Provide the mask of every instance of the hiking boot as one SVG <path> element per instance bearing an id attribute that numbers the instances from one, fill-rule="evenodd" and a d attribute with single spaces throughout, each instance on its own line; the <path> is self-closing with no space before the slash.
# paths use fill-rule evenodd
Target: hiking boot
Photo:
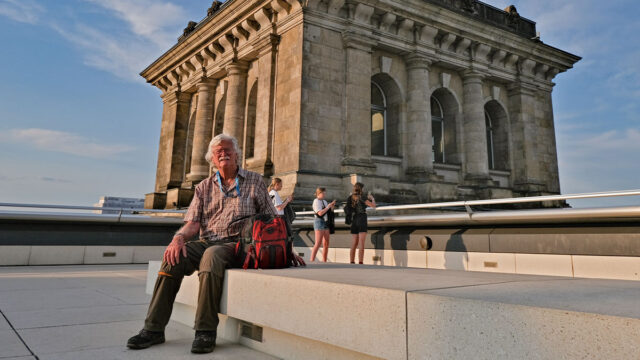
<path id="1" fill-rule="evenodd" d="M 217 334 L 216 331 L 196 331 L 194 340 L 192 344 L 191 353 L 209 353 L 213 351 L 215 347 L 216 343 L 216 338 Z"/>
<path id="2" fill-rule="evenodd" d="M 130 338 L 127 343 L 127 347 L 131 349 L 144 349 L 156 344 L 164 343 L 165 341 L 164 332 L 149 331 L 144 329 L 137 335 Z"/>

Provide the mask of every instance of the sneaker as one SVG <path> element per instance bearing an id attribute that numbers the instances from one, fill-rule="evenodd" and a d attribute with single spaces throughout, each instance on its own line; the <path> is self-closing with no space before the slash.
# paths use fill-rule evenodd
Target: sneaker
<path id="1" fill-rule="evenodd" d="M 144 329 L 137 335 L 130 338 L 127 343 L 127 347 L 131 349 L 144 349 L 156 344 L 164 343 L 165 341 L 164 332 L 149 331 Z"/>
<path id="2" fill-rule="evenodd" d="M 197 330 L 195 334 L 195 338 L 192 344 L 191 353 L 209 353 L 213 351 L 215 347 L 216 343 L 216 338 L 217 334 L 216 331 L 199 331 Z"/>

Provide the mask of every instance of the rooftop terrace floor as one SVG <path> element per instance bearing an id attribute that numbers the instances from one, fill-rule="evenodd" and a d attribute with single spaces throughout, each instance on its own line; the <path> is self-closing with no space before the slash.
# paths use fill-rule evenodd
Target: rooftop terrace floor
<path id="1" fill-rule="evenodd" d="M 174 321 L 167 328 L 165 344 L 140 351 L 128 350 L 125 345 L 127 339 L 139 331 L 142 326 L 150 298 L 145 292 L 147 265 L 77 265 L 73 266 L 36 266 L 0 267 L 0 359 L 181 359 L 188 356 L 194 330 Z M 585 279 L 443 270 L 433 270 L 335 264 L 312 264 L 305 269 L 270 270 L 268 275 L 277 277 L 379 288 L 498 303 L 511 304 L 622 317 L 637 324 L 640 314 L 640 281 Z M 214 353 L 197 357 L 201 359 L 274 359 L 272 357 L 237 344 L 220 341 Z"/>
<path id="2" fill-rule="evenodd" d="M 80 265 L 74 266 L 0 267 L 0 359 L 62 359 L 66 360 L 137 359 L 183 359 L 190 356 L 190 348 L 194 333 L 193 329 L 173 321 L 167 328 L 165 344 L 140 351 L 129 350 L 125 346 L 127 339 L 141 329 L 150 298 L 144 291 L 148 265 Z M 270 359 L 274 358 L 239 345 L 219 341 L 214 353 L 197 357 L 200 359 Z"/>

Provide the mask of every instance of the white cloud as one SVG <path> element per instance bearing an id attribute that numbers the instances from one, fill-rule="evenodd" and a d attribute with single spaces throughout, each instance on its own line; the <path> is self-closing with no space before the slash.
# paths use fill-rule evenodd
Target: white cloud
<path id="1" fill-rule="evenodd" d="M 134 34 L 149 40 L 159 47 L 165 48 L 174 43 L 177 38 L 177 34 L 169 30 L 182 23 L 186 26 L 186 14 L 183 8 L 170 2 L 161 2 L 149 0 L 139 0 L 135 1 L 127 0 L 85 0 L 111 11 L 120 19 L 126 22 Z"/>
<path id="2" fill-rule="evenodd" d="M 31 128 L 29 129 L 13 129 L 8 131 L 7 134 L 2 136 L 3 140 L 16 144 L 20 144 L 44 151 L 50 151 L 64 153 L 84 157 L 101 159 L 114 157 L 134 150 L 132 146 L 120 144 L 105 144 L 76 134 L 48 129 Z M 41 180 L 48 181 L 52 180 L 42 178 Z"/>
<path id="3" fill-rule="evenodd" d="M 79 23 L 74 28 L 70 29 L 57 25 L 51 25 L 61 36 L 78 47 L 84 55 L 84 63 L 89 66 L 97 68 L 111 73 L 120 78 L 131 81 L 143 81 L 143 79 L 137 74 L 154 60 L 153 59 L 159 51 L 157 47 L 147 42 L 124 36 L 117 37 L 111 34 L 107 34 L 89 26 Z"/>
<path id="4" fill-rule="evenodd" d="M 36 24 L 41 16 L 45 11 L 45 8 L 40 5 L 36 2 L 31 0 L 0 0 L 0 15 L 6 16 L 16 21 L 32 24 Z"/>
<path id="5" fill-rule="evenodd" d="M 77 46 L 83 55 L 85 64 L 111 73 L 122 79 L 137 82 L 145 81 L 138 74 L 178 40 L 179 30 L 187 24 L 187 13 L 181 6 L 165 1 L 161 2 L 150 0 L 83 0 L 88 3 L 107 10 L 107 14 L 119 20 L 110 28 L 101 28 L 79 21 L 70 22 L 52 22 L 50 26 L 68 41 Z"/>

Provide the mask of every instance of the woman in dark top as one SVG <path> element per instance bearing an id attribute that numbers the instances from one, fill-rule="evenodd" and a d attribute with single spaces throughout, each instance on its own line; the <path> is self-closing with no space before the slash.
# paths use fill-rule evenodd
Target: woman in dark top
<path id="1" fill-rule="evenodd" d="M 374 208 L 376 207 L 375 199 L 370 193 L 366 199 L 363 198 L 363 184 L 358 182 L 354 184 L 353 192 L 347 200 L 347 203 L 345 207 L 345 213 L 352 216 L 351 226 L 352 244 L 350 250 L 350 263 L 355 263 L 355 251 L 357 247 L 359 249 L 358 256 L 359 260 L 359 264 L 363 264 L 364 252 L 364 245 L 366 240 L 367 230 L 367 217 L 366 210 L 367 206 Z"/>

